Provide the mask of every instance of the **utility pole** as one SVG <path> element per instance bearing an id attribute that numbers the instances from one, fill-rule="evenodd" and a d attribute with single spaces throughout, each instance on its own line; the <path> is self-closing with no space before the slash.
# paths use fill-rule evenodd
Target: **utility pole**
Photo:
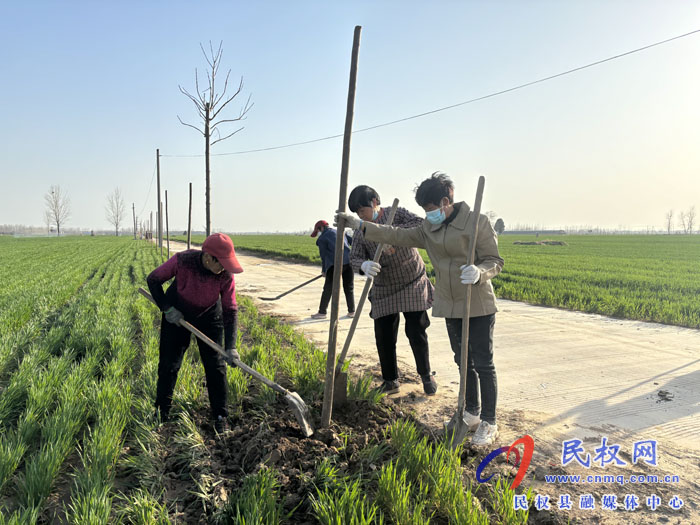
<path id="1" fill-rule="evenodd" d="M 163 217 L 163 203 L 161 200 L 158 216 L 158 223 L 161 228 L 160 235 L 160 248 L 161 262 L 163 262 L 163 252 L 162 233 Z"/>
<path id="2" fill-rule="evenodd" d="M 138 239 L 137 238 L 137 224 L 135 212 L 135 203 L 132 203 L 133 222 L 134 226 L 134 240 Z"/>
<path id="3" fill-rule="evenodd" d="M 157 228 L 157 232 L 158 246 L 161 250 L 161 259 L 162 257 L 163 240 L 163 236 L 162 205 L 161 196 L 160 173 L 160 164 L 159 160 L 160 158 L 159 149 L 156 150 L 157 164 L 157 208 L 156 206 L 158 221 Z"/>
<path id="4" fill-rule="evenodd" d="M 169 232 L 168 211 L 168 194 L 166 189 L 165 191 L 165 214 L 166 228 L 167 250 L 167 257 L 169 260 L 170 256 L 169 237 Z"/>
<path id="5" fill-rule="evenodd" d="M 153 235 L 153 213 L 151 210 L 150 214 L 149 223 L 149 230 L 151 239 L 152 241 Z"/>
<path id="6" fill-rule="evenodd" d="M 188 218 L 187 241 L 187 249 L 189 250 L 191 246 L 191 226 L 192 204 L 192 184 L 190 181 L 189 186 L 189 205 Z"/>

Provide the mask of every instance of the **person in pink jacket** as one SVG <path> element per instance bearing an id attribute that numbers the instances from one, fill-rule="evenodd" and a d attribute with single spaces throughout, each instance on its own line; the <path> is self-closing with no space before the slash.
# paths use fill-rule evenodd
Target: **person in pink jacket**
<path id="1" fill-rule="evenodd" d="M 184 319 L 220 345 L 224 343 L 226 359 L 201 341 L 197 341 L 205 373 L 215 430 L 220 433 L 227 429 L 227 385 L 226 376 L 227 362 L 232 365 L 234 359 L 240 359 L 236 350 L 237 330 L 237 307 L 233 274 L 243 272 L 242 268 L 236 257 L 233 242 L 226 234 L 216 233 L 207 237 L 200 250 L 187 250 L 176 254 L 150 273 L 146 280 L 152 296 L 162 312 L 157 389 L 155 404 L 157 417 L 164 422 L 168 420 L 175 385 L 185 351 L 190 343 L 191 333 L 178 323 Z M 175 279 L 164 293 L 162 284 L 171 279 Z"/>

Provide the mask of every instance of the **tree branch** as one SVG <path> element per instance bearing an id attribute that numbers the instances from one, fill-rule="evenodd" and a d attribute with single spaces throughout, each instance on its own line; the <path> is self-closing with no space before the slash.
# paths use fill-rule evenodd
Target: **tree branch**
<path id="1" fill-rule="evenodd" d="M 231 74 L 231 70 L 229 70 L 226 76 L 224 87 L 222 91 L 221 95 L 216 98 L 214 102 L 214 106 L 215 108 L 224 97 L 226 92 L 230 74 Z"/>
<path id="2" fill-rule="evenodd" d="M 179 116 L 177 117 L 181 124 L 192 128 L 196 130 L 204 136 L 204 132 L 195 126 L 184 122 L 181 120 Z"/>
<path id="3" fill-rule="evenodd" d="M 241 77 L 241 78 L 238 89 L 218 108 L 212 116 L 212 118 L 216 118 L 216 117 L 223 109 L 226 105 L 239 95 L 242 90 L 243 84 L 243 77 Z"/>
<path id="4" fill-rule="evenodd" d="M 188 97 L 199 109 L 200 106 L 200 102 L 192 95 L 185 89 L 178 85 L 178 87 L 181 93 Z"/>
<path id="5" fill-rule="evenodd" d="M 212 142 L 211 145 L 212 146 L 217 143 L 226 139 L 229 138 L 243 129 L 245 128 L 241 127 L 228 135 L 222 138 L 220 138 Z"/>

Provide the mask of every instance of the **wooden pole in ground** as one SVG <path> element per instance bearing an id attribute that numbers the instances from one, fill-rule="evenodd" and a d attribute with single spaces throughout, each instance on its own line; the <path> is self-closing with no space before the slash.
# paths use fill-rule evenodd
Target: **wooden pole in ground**
<path id="1" fill-rule="evenodd" d="M 134 226 L 134 240 L 138 239 L 137 238 L 137 224 L 135 212 L 135 203 L 132 203 L 133 222 Z"/>
<path id="2" fill-rule="evenodd" d="M 168 211 L 168 197 L 167 190 L 165 190 L 165 215 L 166 227 L 167 249 L 167 257 L 169 260 L 170 256 L 169 235 Z"/>
<path id="3" fill-rule="evenodd" d="M 326 428 L 330 425 L 333 401 L 336 358 L 340 281 L 342 273 L 345 229 L 345 222 L 341 220 L 337 225 L 337 230 L 334 263 L 330 326 L 329 335 L 321 424 L 321 428 Z M 359 49 L 361 30 L 361 26 L 356 26 L 354 32 L 345 125 L 344 133 L 338 211 L 346 211 L 347 184 L 349 165 L 350 144 L 352 129 Z"/>
<path id="4" fill-rule="evenodd" d="M 158 215 L 158 224 L 162 225 L 163 223 L 163 218 L 162 220 L 163 212 L 163 203 L 161 200 L 160 207 L 160 211 Z M 160 248 L 161 260 L 161 264 L 163 261 L 163 248 L 162 243 Z"/>
<path id="5" fill-rule="evenodd" d="M 191 229 L 192 207 L 192 184 L 190 181 L 189 186 L 189 205 L 188 218 L 187 241 L 187 249 L 189 250 L 191 246 Z"/>
<path id="6" fill-rule="evenodd" d="M 157 220 L 158 218 L 157 231 L 158 246 L 160 249 L 161 261 L 163 257 L 163 231 L 162 208 L 161 194 L 160 175 L 160 164 L 159 160 L 160 158 L 159 149 L 156 150 L 157 164 L 157 207 L 158 213 Z"/>

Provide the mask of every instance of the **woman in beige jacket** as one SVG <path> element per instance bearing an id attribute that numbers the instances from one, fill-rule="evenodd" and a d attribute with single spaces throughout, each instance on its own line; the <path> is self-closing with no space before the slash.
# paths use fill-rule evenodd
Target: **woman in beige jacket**
<path id="1" fill-rule="evenodd" d="M 497 308 L 495 295 L 490 280 L 500 272 L 504 262 L 498 253 L 497 237 L 487 217 L 480 213 L 475 250 L 475 264 L 467 265 L 469 241 L 469 232 L 476 217 L 465 202 L 454 202 L 454 185 L 447 175 L 437 172 L 420 184 L 416 191 L 416 200 L 426 213 L 426 219 L 421 226 L 403 229 L 360 220 L 350 214 L 340 212 L 337 217 L 345 219 L 346 225 L 354 229 L 360 229 L 367 240 L 399 246 L 423 248 L 427 251 L 435 271 L 435 290 L 432 313 L 434 317 L 444 317 L 455 361 L 459 367 L 461 348 L 461 328 L 466 299 L 465 284 L 473 284 L 470 307 L 470 329 L 469 338 L 465 422 L 470 429 L 476 431 L 471 441 L 476 445 L 492 444 L 498 435 L 496 420 L 497 382 L 493 356 L 493 332 Z"/>

